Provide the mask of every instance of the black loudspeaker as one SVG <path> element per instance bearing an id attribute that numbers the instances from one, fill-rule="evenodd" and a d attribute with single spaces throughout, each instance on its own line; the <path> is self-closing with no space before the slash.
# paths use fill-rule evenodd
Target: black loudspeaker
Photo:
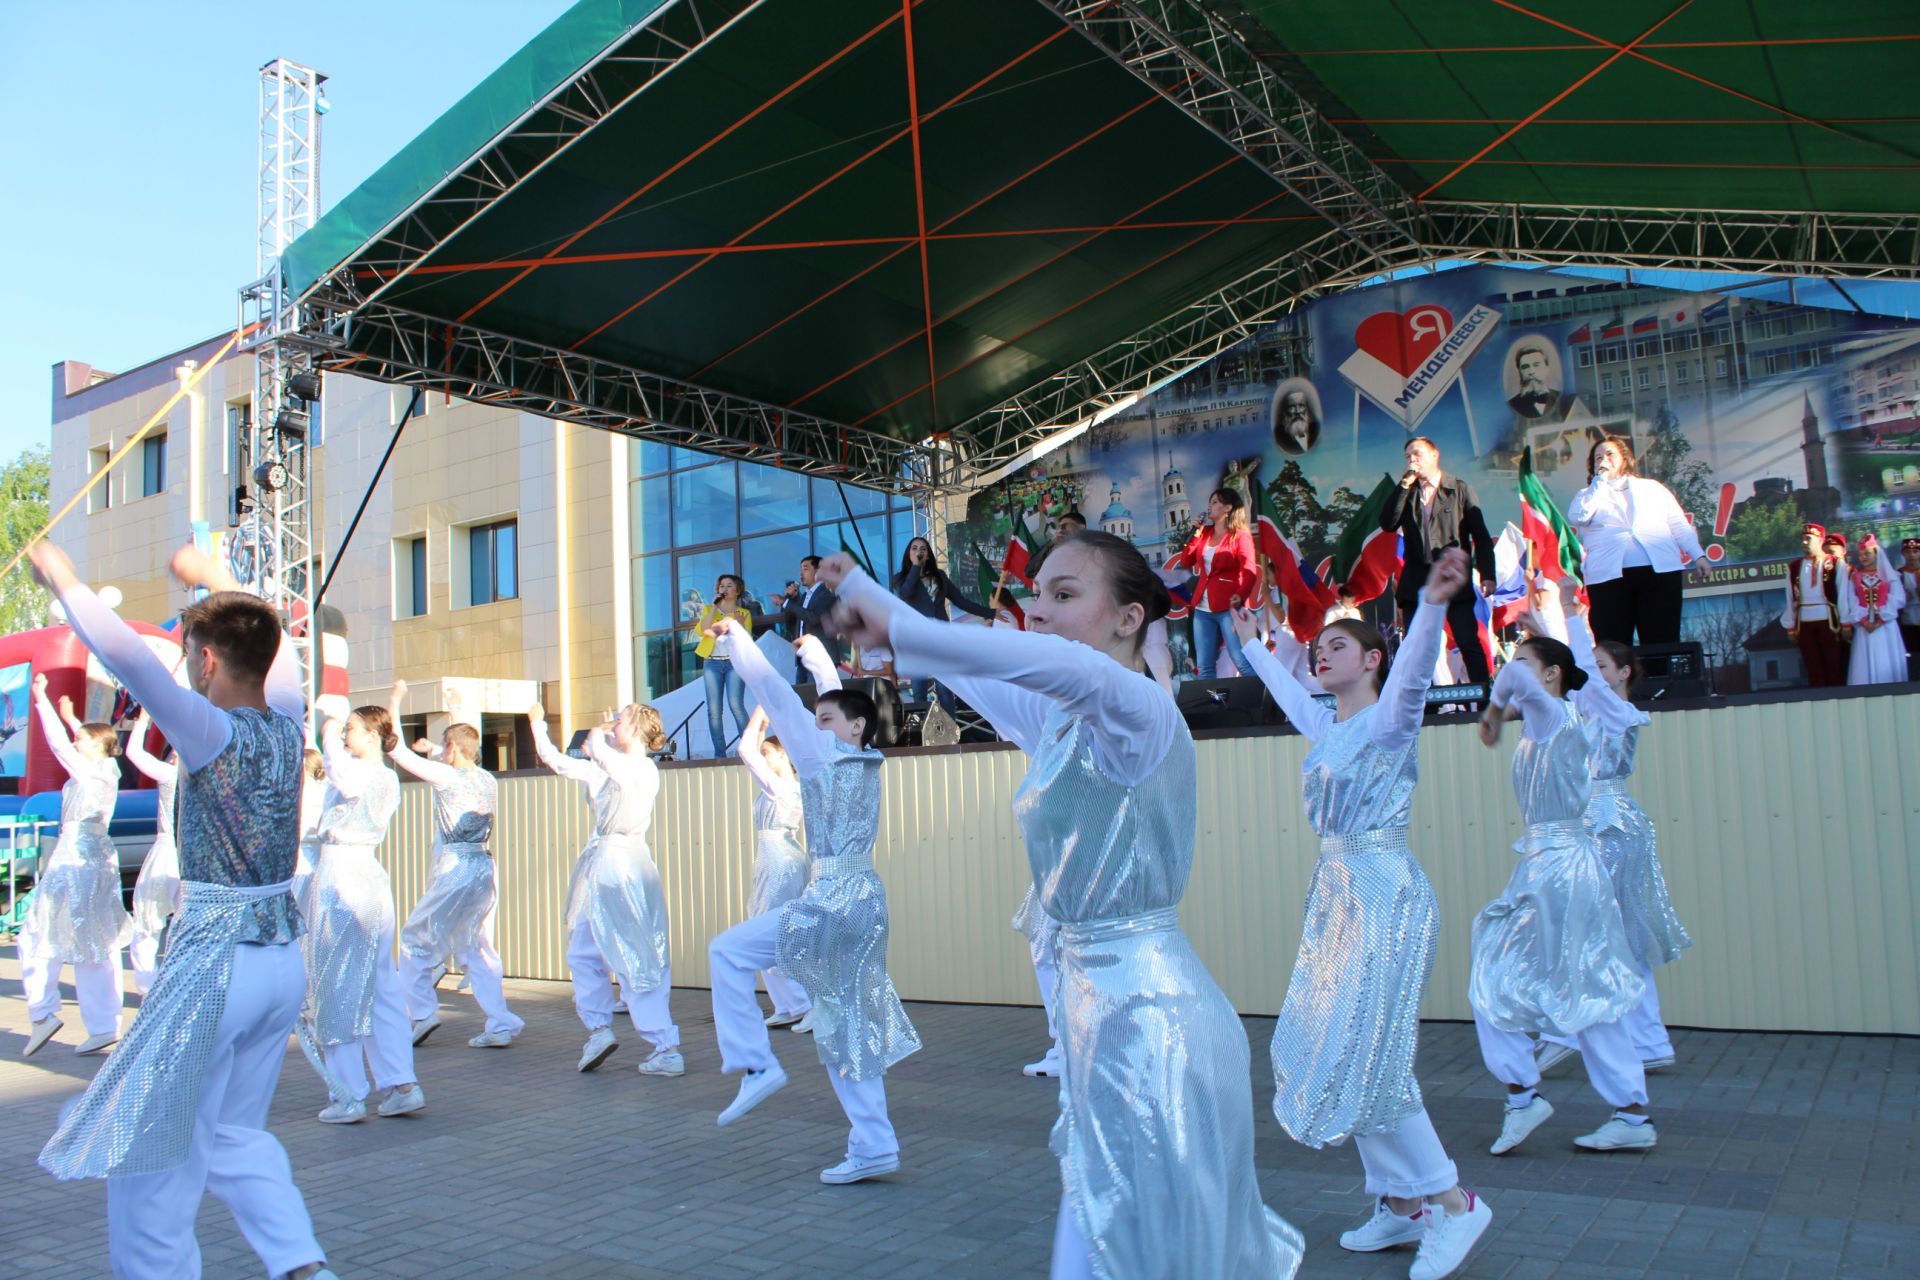
<path id="1" fill-rule="evenodd" d="M 1633 696 L 1640 699 L 1685 698 L 1704 698 L 1711 694 L 1710 676 L 1701 644 L 1693 642 L 1684 642 L 1679 644 L 1643 645 L 1635 650 L 1644 674 Z"/>
<path id="2" fill-rule="evenodd" d="M 1176 687 L 1176 699 L 1178 707 L 1190 730 L 1249 728 L 1279 722 L 1280 717 L 1259 677 L 1238 677 L 1188 680 Z"/>

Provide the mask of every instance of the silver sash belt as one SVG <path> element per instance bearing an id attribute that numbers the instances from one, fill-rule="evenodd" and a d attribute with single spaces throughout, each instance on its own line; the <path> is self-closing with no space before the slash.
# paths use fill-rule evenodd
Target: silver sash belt
<path id="1" fill-rule="evenodd" d="M 1402 825 L 1351 833 L 1332 833 L 1321 836 L 1320 855 L 1324 858 L 1338 858 L 1354 856 L 1409 854 L 1408 829 Z"/>
<path id="2" fill-rule="evenodd" d="M 1578 819 L 1567 819 L 1529 824 L 1524 837 L 1514 845 L 1515 852 L 1524 856 L 1532 854 L 1542 849 L 1591 837 L 1583 817 Z"/>
<path id="3" fill-rule="evenodd" d="M 440 843 L 439 848 L 440 853 L 458 856 L 491 856 L 487 842 L 483 841 L 473 842 L 449 842 Z"/>
<path id="4" fill-rule="evenodd" d="M 1169 907 L 1130 915 L 1075 922 L 1060 921 L 1059 940 L 1062 946 L 1077 946 L 1103 942 L 1125 937 L 1165 931 L 1177 931 L 1180 927 L 1177 909 Z"/>
<path id="5" fill-rule="evenodd" d="M 237 938 L 251 921 L 253 904 L 290 892 L 291 880 L 263 886 L 239 886 L 197 881 L 182 881 L 183 903 L 172 924 L 160 970 L 128 1032 L 76 1102 L 66 1109 L 38 1159 L 42 1167 L 61 1180 L 164 1172 L 185 1163 L 198 1114 L 201 1081 L 225 1007 Z"/>
<path id="6" fill-rule="evenodd" d="M 1597 796 L 1631 796 L 1627 778 L 1609 778 L 1607 779 L 1594 779 L 1592 785 L 1592 795 Z"/>
<path id="7" fill-rule="evenodd" d="M 875 865 L 871 854 L 848 854 L 817 858 L 812 861 L 812 879 L 820 880 L 874 871 Z"/>

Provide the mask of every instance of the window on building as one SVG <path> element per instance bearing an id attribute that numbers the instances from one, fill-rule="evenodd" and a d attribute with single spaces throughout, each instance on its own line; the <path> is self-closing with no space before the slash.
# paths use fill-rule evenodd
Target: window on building
<path id="1" fill-rule="evenodd" d="M 159 432 L 148 435 L 141 441 L 141 476 L 140 497 L 150 497 L 164 493 L 167 487 L 166 470 L 166 455 L 167 433 Z"/>
<path id="2" fill-rule="evenodd" d="M 397 424 L 412 402 L 416 389 L 410 386 L 394 385 L 389 389 L 390 401 L 390 421 Z M 428 415 L 435 398 L 432 393 L 421 389 L 418 403 L 412 414 L 412 421 Z"/>
<path id="3" fill-rule="evenodd" d="M 469 526 L 459 532 L 466 544 L 466 580 L 464 597 L 468 605 L 475 606 L 518 597 L 518 566 L 517 521 L 510 519 L 481 525 Z"/>
<path id="4" fill-rule="evenodd" d="M 1593 362 L 1593 352 L 1591 347 L 1582 347 L 1577 350 L 1577 365 L 1581 368 L 1586 368 L 1591 366 Z"/>
<path id="5" fill-rule="evenodd" d="M 112 490 L 113 478 L 110 473 L 101 477 L 88 492 L 88 511 L 92 513 L 110 509 L 112 505 Z M 88 450 L 88 466 L 90 478 L 106 468 L 112 455 L 111 447 L 102 447 Z"/>
<path id="6" fill-rule="evenodd" d="M 1726 357 L 1715 357 L 1714 362 L 1714 377 L 1725 378 L 1728 373 L 1728 362 Z"/>
<path id="7" fill-rule="evenodd" d="M 394 540 L 392 576 L 394 594 L 393 609 L 395 618 L 421 617 L 428 613 L 428 586 L 427 539 L 424 533 Z"/>
<path id="8" fill-rule="evenodd" d="M 1650 389 L 1651 385 L 1651 371 L 1643 369 L 1638 372 L 1637 384 L 1640 389 Z"/>
<path id="9" fill-rule="evenodd" d="M 1687 383 L 1690 379 L 1690 373 L 1689 362 L 1682 360 L 1676 366 L 1676 380 L 1680 383 Z"/>
<path id="10" fill-rule="evenodd" d="M 1602 375 L 1601 384 L 1602 394 L 1612 394 L 1615 388 L 1614 377 L 1611 373 Z"/>

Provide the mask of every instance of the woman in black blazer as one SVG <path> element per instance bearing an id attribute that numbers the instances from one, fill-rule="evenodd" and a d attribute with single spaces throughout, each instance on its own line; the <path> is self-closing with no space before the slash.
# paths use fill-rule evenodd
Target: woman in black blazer
<path id="1" fill-rule="evenodd" d="M 995 615 L 990 608 L 963 595 L 934 558 L 930 544 L 925 538 L 915 537 L 908 544 L 898 570 L 891 580 L 891 591 L 919 613 L 942 622 L 950 621 L 949 604 L 991 623 Z M 916 703 L 926 701 L 930 689 L 941 706 L 951 715 L 956 711 L 955 699 L 949 690 L 928 678 L 920 677 L 911 681 L 910 700 Z"/>

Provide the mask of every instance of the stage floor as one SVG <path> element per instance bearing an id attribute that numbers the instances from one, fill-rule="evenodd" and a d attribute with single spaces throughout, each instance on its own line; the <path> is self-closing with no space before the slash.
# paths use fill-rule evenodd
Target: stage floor
<path id="1" fill-rule="evenodd" d="M 622 1049 L 593 1075 L 573 1071 L 583 1034 L 562 983 L 509 982 L 509 997 L 530 1026 L 509 1051 L 466 1048 L 481 1022 L 468 996 L 443 995 L 443 1026 L 416 1055 L 429 1106 L 419 1115 L 336 1129 L 313 1121 L 325 1093 L 296 1048 L 290 1055 L 272 1113 L 333 1264 L 343 1277 L 591 1278 L 804 1276 L 989 1277 L 1045 1274 L 1060 1180 L 1047 1144 L 1057 1089 L 1018 1072 L 1045 1047 L 1038 1009 L 909 1004 L 927 1047 L 888 1075 L 890 1103 L 905 1166 L 883 1182 L 827 1188 L 816 1173 L 841 1157 L 846 1130 L 808 1038 L 773 1033 L 792 1083 L 740 1125 L 722 1131 L 713 1120 L 736 1086 L 719 1072 L 706 991 L 675 992 L 689 1074 L 679 1079 L 640 1078 L 641 1043 L 622 1018 Z M 1499 1090 L 1482 1069 L 1469 1025 L 1426 1026 L 1419 1065 L 1429 1109 L 1468 1186 L 1488 1198 L 1497 1220 L 1468 1274 L 1477 1277 L 1861 1277 L 1920 1275 L 1920 1040 L 1676 1031 L 1677 1067 L 1652 1078 L 1659 1148 L 1648 1156 L 1582 1154 L 1570 1142 L 1607 1115 L 1575 1062 L 1545 1083 L 1559 1113 L 1515 1156 L 1486 1155 L 1499 1123 Z M 54 1182 L 32 1163 L 59 1107 L 95 1069 L 71 1052 L 83 1035 L 71 1003 L 59 1039 L 26 1062 L 18 966 L 9 947 L 0 955 L 0 1172 L 9 1210 L 0 1219 L 0 1273 L 52 1280 L 105 1274 L 103 1184 Z M 1291 1143 L 1271 1118 L 1267 1049 L 1272 1020 L 1251 1017 L 1260 1178 L 1266 1199 L 1307 1234 L 1306 1276 L 1403 1276 L 1413 1253 L 1345 1254 L 1336 1238 L 1369 1212 L 1356 1154 L 1344 1148 L 1315 1152 Z M 209 1196 L 199 1226 L 207 1276 L 259 1274 L 223 1206 Z"/>

